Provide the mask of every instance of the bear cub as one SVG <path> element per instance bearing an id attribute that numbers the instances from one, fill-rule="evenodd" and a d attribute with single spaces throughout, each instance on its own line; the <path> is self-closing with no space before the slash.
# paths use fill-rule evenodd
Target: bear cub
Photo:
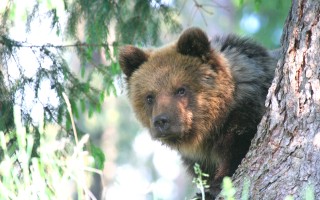
<path id="1" fill-rule="evenodd" d="M 244 157 L 257 130 L 257 126 L 263 116 L 265 109 L 264 102 L 273 78 L 276 60 L 266 49 L 249 39 L 231 35 L 213 38 L 210 42 L 207 35 L 200 28 L 189 28 L 183 32 L 176 42 L 158 49 L 150 50 L 143 50 L 133 46 L 126 46 L 121 49 L 119 57 L 120 66 L 125 75 L 128 89 L 128 96 L 137 117 L 142 124 L 149 129 L 151 137 L 179 152 L 183 161 L 189 172 L 193 174 L 193 167 L 195 163 L 199 164 L 203 172 L 208 173 L 210 186 L 209 190 L 206 194 L 206 198 L 215 198 L 220 191 L 220 185 L 224 176 L 232 176 Z"/>

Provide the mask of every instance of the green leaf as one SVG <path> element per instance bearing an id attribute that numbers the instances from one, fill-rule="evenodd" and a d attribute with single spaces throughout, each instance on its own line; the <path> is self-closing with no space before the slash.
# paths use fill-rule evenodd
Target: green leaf
<path id="1" fill-rule="evenodd" d="M 101 113 L 102 108 L 101 110 L 101 104 L 99 102 L 96 106 L 96 111 L 99 113 Z"/>
<path id="2" fill-rule="evenodd" d="M 79 118 L 79 112 L 75 102 L 74 101 L 70 99 L 70 101 L 72 112 L 76 118 Z"/>
<path id="3" fill-rule="evenodd" d="M 95 168 L 102 170 L 104 168 L 105 156 L 102 150 L 98 147 L 92 144 L 90 146 L 90 151 L 92 156 L 93 156 L 95 163 Z"/>
<path id="4" fill-rule="evenodd" d="M 262 0 L 257 0 L 253 1 L 255 2 L 255 8 L 256 10 L 260 10 L 260 5 L 261 7 Z"/>
<path id="5" fill-rule="evenodd" d="M 305 193 L 305 199 L 308 200 L 314 200 L 315 198 L 314 190 L 313 186 L 308 185 L 306 188 Z"/>
<path id="6" fill-rule="evenodd" d="M 90 84 L 91 83 L 87 82 L 84 84 L 84 88 L 83 88 L 85 93 L 88 93 L 90 90 Z"/>
<path id="7" fill-rule="evenodd" d="M 86 108 L 86 104 L 84 99 L 80 99 L 80 101 L 81 111 L 84 112 Z"/>
<path id="8" fill-rule="evenodd" d="M 91 105 L 90 107 L 89 105 L 88 113 L 88 117 L 91 118 L 93 116 L 94 110 Z"/>
<path id="9" fill-rule="evenodd" d="M 250 181 L 251 180 L 245 177 L 244 180 L 242 192 L 241 196 L 241 200 L 248 200 L 249 198 Z"/>
<path id="10" fill-rule="evenodd" d="M 85 72 L 85 68 L 84 64 L 81 68 L 81 77 L 84 78 Z"/>
<path id="11" fill-rule="evenodd" d="M 69 130 L 71 127 L 71 122 L 70 117 L 67 117 L 66 120 L 65 127 L 66 125 L 66 130 Z"/>
<path id="12" fill-rule="evenodd" d="M 234 196 L 236 192 L 236 190 L 233 186 L 233 185 L 232 181 L 230 177 L 224 177 L 223 180 L 222 185 L 222 189 L 221 193 L 224 198 L 224 199 L 229 200 L 235 200 Z"/>
<path id="13" fill-rule="evenodd" d="M 118 69 L 119 69 L 121 68 L 118 68 L 117 63 L 118 62 L 112 62 L 111 67 L 111 73 L 112 75 L 116 75 L 118 73 Z"/>
<path id="14" fill-rule="evenodd" d="M 59 124 L 62 122 L 65 109 L 66 108 L 62 105 L 61 104 L 58 108 L 57 121 Z"/>
<path id="15" fill-rule="evenodd" d="M 103 103 L 105 98 L 105 93 L 106 92 L 102 91 L 99 96 L 99 99 L 100 103 Z"/>

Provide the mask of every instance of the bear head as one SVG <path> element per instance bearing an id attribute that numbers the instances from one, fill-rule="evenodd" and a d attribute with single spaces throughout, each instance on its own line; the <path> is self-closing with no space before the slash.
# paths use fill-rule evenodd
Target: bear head
<path id="1" fill-rule="evenodd" d="M 136 115 L 142 124 L 149 129 L 152 138 L 187 154 L 197 153 L 201 146 L 200 144 L 209 138 L 214 138 L 213 134 L 215 129 L 219 129 L 226 118 L 233 104 L 234 82 L 226 59 L 220 54 L 210 47 L 210 42 L 206 34 L 200 28 L 190 28 L 183 32 L 175 43 L 155 50 L 143 50 L 133 46 L 125 46 L 120 51 L 119 60 L 121 68 L 126 76 L 128 91 L 128 95 Z"/>

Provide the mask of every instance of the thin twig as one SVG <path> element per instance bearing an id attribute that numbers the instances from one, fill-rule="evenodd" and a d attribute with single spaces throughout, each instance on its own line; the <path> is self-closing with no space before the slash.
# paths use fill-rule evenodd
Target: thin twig
<path id="1" fill-rule="evenodd" d="M 66 105 L 67 103 L 67 108 L 70 116 L 73 129 L 73 131 L 76 143 L 78 146 L 78 138 L 76 129 L 75 124 L 73 118 L 73 116 L 70 102 L 66 94 L 64 92 L 62 93 L 64 100 L 65 98 Z"/>

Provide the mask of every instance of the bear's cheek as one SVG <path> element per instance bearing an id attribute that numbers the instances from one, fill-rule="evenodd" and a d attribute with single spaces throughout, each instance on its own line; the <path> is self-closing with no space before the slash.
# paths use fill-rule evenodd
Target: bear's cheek
<path id="1" fill-rule="evenodd" d="M 177 109 L 178 107 L 178 113 L 181 123 L 181 132 L 183 133 L 183 137 L 190 132 L 190 131 L 192 127 L 193 117 L 193 113 L 190 104 L 189 99 L 185 98 L 187 99 L 182 99 L 178 104 Z"/>

